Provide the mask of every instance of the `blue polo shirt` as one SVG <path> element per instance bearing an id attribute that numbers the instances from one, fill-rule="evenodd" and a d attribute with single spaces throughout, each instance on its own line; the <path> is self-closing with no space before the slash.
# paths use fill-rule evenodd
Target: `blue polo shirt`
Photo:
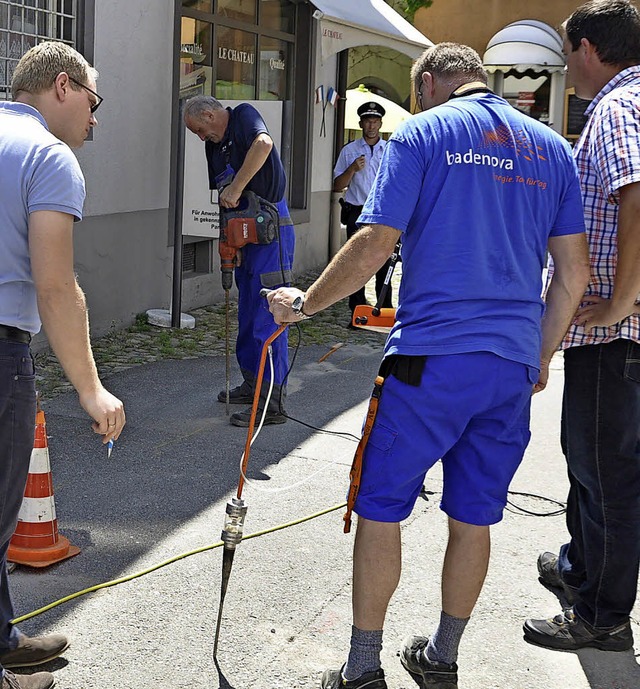
<path id="1" fill-rule="evenodd" d="M 263 133 L 269 135 L 267 126 L 259 112 L 251 104 L 243 103 L 233 108 L 227 108 L 230 116 L 224 137 L 220 143 L 205 141 L 205 151 L 208 164 L 209 182 L 210 189 L 216 189 L 215 177 L 224 171 L 228 162 L 236 174 L 244 162 L 247 153 L 257 136 Z M 279 154 L 274 144 L 265 163 L 249 182 L 246 188 L 272 203 L 277 203 L 283 199 L 286 186 L 286 175 Z"/>
<path id="2" fill-rule="evenodd" d="M 37 309 L 36 292 L 31 273 L 28 239 L 29 216 L 33 211 L 47 210 L 67 213 L 80 221 L 85 195 L 84 179 L 77 159 L 69 147 L 50 133 L 43 117 L 36 109 L 26 104 L 0 102 L 0 323 L 34 333 L 40 330 L 41 324 Z"/>
<path id="3" fill-rule="evenodd" d="M 383 224 L 401 231 L 403 271 L 396 322 L 388 338 L 384 354 L 450 354 L 483 351 L 539 368 L 543 305 L 541 279 L 548 237 L 585 232 L 577 171 L 567 142 L 546 126 L 512 108 L 505 100 L 491 93 L 454 99 L 403 122 L 388 142 L 376 180 L 359 219 L 359 224 Z"/>

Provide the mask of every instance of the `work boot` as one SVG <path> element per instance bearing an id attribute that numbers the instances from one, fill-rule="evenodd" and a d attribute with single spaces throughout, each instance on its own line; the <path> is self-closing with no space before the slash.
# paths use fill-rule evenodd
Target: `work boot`
<path id="1" fill-rule="evenodd" d="M 387 689 L 387 684 L 384 677 L 384 671 L 381 669 L 371 672 L 365 673 L 355 680 L 344 680 L 342 673 L 344 666 L 339 670 L 325 670 L 322 677 L 321 684 L 321 689 Z"/>
<path id="2" fill-rule="evenodd" d="M 567 609 L 552 619 L 540 620 L 527 619 L 523 626 L 525 640 L 550 649 L 569 650 L 577 650 L 583 648 L 594 648 L 606 651 L 624 651 L 633 647 L 633 636 L 629 620 L 618 626 L 605 629 L 592 627 L 573 612 L 573 609 Z"/>
<path id="3" fill-rule="evenodd" d="M 28 675 L 22 675 L 18 676 L 9 671 L 5 671 L 4 676 L 0 685 L 0 689 L 51 689 L 55 684 L 55 678 L 51 673 L 45 672 L 41 672 Z"/>
<path id="4" fill-rule="evenodd" d="M 236 412 L 230 416 L 230 423 L 235 426 L 244 427 L 248 427 L 250 422 L 252 407 L 250 407 L 240 412 Z M 287 421 L 287 417 L 278 410 L 268 408 L 264 421 L 264 425 L 269 425 L 282 424 Z M 258 407 L 255 420 L 255 428 L 259 426 L 262 415 L 262 409 Z"/>
<path id="5" fill-rule="evenodd" d="M 39 637 L 29 637 L 19 632 L 19 640 L 16 648 L 0 654 L 0 664 L 5 668 L 28 667 L 46 663 L 60 656 L 70 645 L 66 636 L 59 634 L 55 634 Z"/>
<path id="6" fill-rule="evenodd" d="M 563 591 L 566 600 L 570 605 L 574 605 L 577 595 L 577 589 L 564 583 L 560 575 L 558 568 L 558 557 L 554 553 L 548 552 L 544 552 L 539 555 L 537 562 L 537 567 L 539 575 L 539 579 L 543 585 L 555 591 L 559 589 Z"/>
<path id="7" fill-rule="evenodd" d="M 421 689 L 457 689 L 457 663 L 450 664 L 432 661 L 428 657 L 426 651 L 429 639 L 422 636 L 410 636 L 405 639 L 401 650 L 400 659 L 403 666 Z"/>
<path id="8" fill-rule="evenodd" d="M 250 404 L 253 402 L 254 392 L 252 386 L 245 381 L 242 384 L 230 390 L 229 399 L 230 404 Z M 222 390 L 218 395 L 217 400 L 222 403 L 226 403 L 226 390 Z"/>

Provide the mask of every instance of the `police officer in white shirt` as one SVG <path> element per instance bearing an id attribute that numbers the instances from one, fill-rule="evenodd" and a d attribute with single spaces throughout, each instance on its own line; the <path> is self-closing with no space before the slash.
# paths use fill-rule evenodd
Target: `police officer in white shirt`
<path id="1" fill-rule="evenodd" d="M 359 124 L 364 135 L 342 148 L 334 169 L 334 191 L 340 192 L 347 188 L 342 204 L 341 220 L 346 226 L 348 239 L 358 230 L 357 221 L 377 173 L 381 160 L 386 141 L 380 137 L 379 131 L 386 111 L 381 105 L 373 100 L 360 106 L 357 111 L 360 118 Z M 363 288 L 349 296 L 349 306 L 352 312 L 357 305 L 366 304 L 365 289 Z M 376 293 L 379 298 L 388 268 L 388 262 L 376 273 Z M 392 307 L 390 286 L 381 307 Z"/>

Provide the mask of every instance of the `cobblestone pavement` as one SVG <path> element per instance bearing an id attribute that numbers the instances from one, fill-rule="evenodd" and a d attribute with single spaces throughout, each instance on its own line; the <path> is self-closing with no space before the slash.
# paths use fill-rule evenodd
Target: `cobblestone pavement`
<path id="1" fill-rule="evenodd" d="M 194 329 L 171 329 L 148 325 L 145 314 L 140 314 L 133 325 L 126 329 L 116 331 L 91 341 L 101 379 L 130 367 L 166 359 L 182 359 L 209 356 L 224 356 L 225 346 L 225 304 L 217 304 L 190 311 L 197 321 Z M 345 299 L 300 324 L 301 345 L 324 344 L 331 346 L 340 342 L 383 346 L 384 334 L 346 328 L 350 318 L 347 300 Z M 47 350 L 35 355 L 37 372 L 37 387 L 43 399 L 48 399 L 60 393 L 72 389 L 54 355 Z M 230 335 L 232 352 L 237 330 L 237 304 L 232 300 L 230 316 L 231 331 Z M 318 275 L 319 271 L 307 273 L 297 279 L 295 284 L 302 289 L 310 285 Z M 370 303 L 375 303 L 374 280 L 367 285 L 366 291 Z M 393 279 L 395 300 L 401 272 L 398 268 Z M 291 327 L 289 335 L 291 344 L 295 346 L 297 342 L 297 330 Z"/>

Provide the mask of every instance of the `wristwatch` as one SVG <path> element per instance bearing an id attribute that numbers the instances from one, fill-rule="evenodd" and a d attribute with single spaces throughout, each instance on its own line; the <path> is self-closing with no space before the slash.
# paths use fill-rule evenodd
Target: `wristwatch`
<path id="1" fill-rule="evenodd" d="M 305 296 L 297 296 L 293 301 L 291 306 L 292 311 L 302 320 L 311 318 L 312 317 L 304 313 L 303 308 L 305 300 Z"/>

